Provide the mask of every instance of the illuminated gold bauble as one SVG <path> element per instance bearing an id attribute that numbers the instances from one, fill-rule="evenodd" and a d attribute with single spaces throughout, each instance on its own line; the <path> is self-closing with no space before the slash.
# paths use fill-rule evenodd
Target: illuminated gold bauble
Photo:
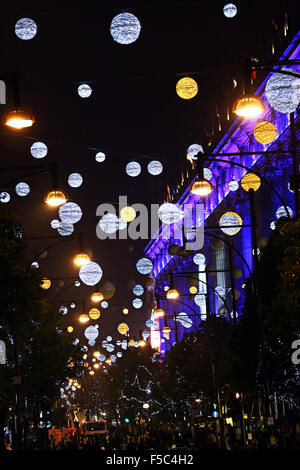
<path id="1" fill-rule="evenodd" d="M 64 204 L 68 201 L 68 198 L 66 194 L 61 190 L 52 190 L 47 193 L 44 199 L 44 201 L 48 206 L 52 207 L 56 207 L 60 206 Z"/>
<path id="2" fill-rule="evenodd" d="M 93 356 L 97 358 L 100 357 L 101 354 L 100 351 L 94 351 L 93 354 Z"/>
<path id="3" fill-rule="evenodd" d="M 93 309 L 90 309 L 89 313 L 89 317 L 93 320 L 97 320 L 100 316 L 101 315 L 100 310 L 96 308 L 91 308 Z"/>
<path id="4" fill-rule="evenodd" d="M 117 327 L 119 333 L 123 335 L 127 333 L 129 330 L 129 328 L 127 324 L 126 323 L 122 323 L 118 325 L 118 329 Z"/>
<path id="5" fill-rule="evenodd" d="M 42 279 L 41 283 L 41 287 L 46 290 L 50 288 L 51 286 L 51 281 L 49 279 L 43 278 L 45 279 Z"/>
<path id="6" fill-rule="evenodd" d="M 5 114 L 2 119 L 2 121 L 6 126 L 19 130 L 27 127 L 31 127 L 35 122 L 35 119 L 32 113 L 23 109 L 19 108 L 17 109 L 12 109 L 5 113 Z"/>
<path id="7" fill-rule="evenodd" d="M 253 173 L 246 173 L 241 180 L 241 185 L 244 190 L 248 192 L 251 188 L 252 189 L 256 192 L 259 188 L 261 184 L 261 180 L 259 176 Z"/>
<path id="8" fill-rule="evenodd" d="M 169 289 L 166 294 L 168 300 L 174 300 L 178 298 L 179 296 L 179 292 L 175 289 Z"/>
<path id="9" fill-rule="evenodd" d="M 275 128 L 274 124 L 268 121 L 262 121 L 258 123 L 257 123 L 254 128 L 253 133 L 254 136 L 257 141 L 258 142 L 262 144 L 267 144 L 272 142 L 276 139 L 277 133 L 276 126 Z"/>
<path id="10" fill-rule="evenodd" d="M 129 312 L 130 311 L 126 308 L 123 309 L 123 314 L 128 314 Z"/>
<path id="11" fill-rule="evenodd" d="M 125 222 L 129 222 L 133 221 L 136 217 L 136 212 L 133 207 L 128 206 L 121 208 L 120 215 L 121 219 L 125 221 Z"/>
<path id="12" fill-rule="evenodd" d="M 153 313 L 153 314 L 155 318 L 156 319 L 164 316 L 165 314 L 164 310 L 161 308 L 156 308 Z"/>
<path id="13" fill-rule="evenodd" d="M 129 342 L 129 346 L 134 346 L 135 341 L 133 340 L 135 339 L 131 339 Z"/>
<path id="14" fill-rule="evenodd" d="M 265 110 L 265 106 L 263 101 L 258 97 L 254 95 L 244 95 L 243 97 L 236 100 L 233 106 L 233 112 L 239 116 L 239 117 L 243 117 L 251 119 L 251 118 L 255 118 L 262 114 Z"/>
<path id="15" fill-rule="evenodd" d="M 111 364 L 112 362 L 113 361 L 109 358 L 104 361 L 108 364 Z"/>
<path id="16" fill-rule="evenodd" d="M 190 293 L 192 294 L 196 294 L 197 292 L 197 287 L 193 286 L 191 286 L 189 290 Z"/>
<path id="17" fill-rule="evenodd" d="M 81 267 L 89 263 L 91 260 L 88 254 L 84 253 L 78 253 L 73 259 L 74 264 L 79 267 Z"/>
<path id="18" fill-rule="evenodd" d="M 219 225 L 222 231 L 226 234 L 232 236 L 238 233 L 241 229 L 242 224 L 243 222 L 241 217 L 237 213 L 233 212 L 225 212 L 221 217 L 219 221 Z"/>
<path id="19" fill-rule="evenodd" d="M 69 333 L 73 332 L 74 328 L 72 326 L 68 326 L 67 329 L 67 330 Z"/>
<path id="20" fill-rule="evenodd" d="M 191 99 L 195 97 L 197 95 L 198 91 L 198 87 L 197 82 L 193 79 L 189 77 L 184 77 L 177 82 L 176 87 L 176 92 L 179 97 L 183 99 Z"/>
<path id="21" fill-rule="evenodd" d="M 144 347 L 146 344 L 147 343 L 143 340 L 139 340 L 138 343 L 139 347 Z"/>
<path id="22" fill-rule="evenodd" d="M 190 186 L 189 191 L 194 195 L 203 197 L 209 195 L 214 189 L 212 183 L 208 180 L 204 178 L 200 180 L 198 177 Z"/>
<path id="23" fill-rule="evenodd" d="M 96 303 L 102 301 L 104 298 L 102 293 L 100 292 L 96 292 L 91 295 L 91 300 Z"/>
<path id="24" fill-rule="evenodd" d="M 84 364 L 84 367 L 88 367 L 89 365 L 86 361 Z"/>
<path id="25" fill-rule="evenodd" d="M 96 363 L 92 366 L 96 369 L 99 369 L 100 366 L 99 363 Z"/>
<path id="26" fill-rule="evenodd" d="M 96 373 L 92 370 L 90 370 L 89 373 L 90 375 L 94 375 Z"/>
<path id="27" fill-rule="evenodd" d="M 89 315 L 85 314 L 81 314 L 79 317 L 80 324 L 81 323 L 87 323 L 90 319 Z"/>

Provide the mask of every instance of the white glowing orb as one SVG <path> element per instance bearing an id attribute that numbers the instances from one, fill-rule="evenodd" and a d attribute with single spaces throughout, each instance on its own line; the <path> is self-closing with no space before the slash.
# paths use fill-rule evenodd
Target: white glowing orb
<path id="1" fill-rule="evenodd" d="M 105 153 L 101 152 L 98 152 L 95 157 L 95 158 L 97 162 L 101 162 L 105 161 L 106 157 Z"/>
<path id="2" fill-rule="evenodd" d="M 56 229 L 58 229 L 60 226 L 60 221 L 56 219 L 53 219 L 50 223 L 51 228 Z"/>
<path id="3" fill-rule="evenodd" d="M 137 296 L 141 296 L 144 292 L 144 288 L 141 285 L 137 284 L 133 289 L 133 294 Z"/>
<path id="4" fill-rule="evenodd" d="M 126 350 L 128 346 L 127 341 L 125 340 L 123 340 L 121 344 L 122 349 L 125 349 Z"/>
<path id="5" fill-rule="evenodd" d="M 199 307 L 204 308 L 206 304 L 206 299 L 205 295 L 201 294 L 197 294 L 196 296 L 195 294 L 194 301 Z"/>
<path id="6" fill-rule="evenodd" d="M 107 344 L 106 349 L 108 353 L 109 351 L 109 353 L 114 351 L 114 346 L 111 344 Z"/>
<path id="7" fill-rule="evenodd" d="M 275 230 L 276 228 L 276 222 L 274 221 L 273 220 L 270 224 L 270 226 L 271 230 Z"/>
<path id="8" fill-rule="evenodd" d="M 273 73 L 267 83 L 265 89 L 265 94 L 270 106 L 280 113 L 291 113 L 297 110 L 300 100 L 300 73 L 299 78 L 289 75 L 278 73 Z M 280 70 L 284 71 L 295 72 L 295 70 L 287 68 L 283 68 Z"/>
<path id="9" fill-rule="evenodd" d="M 141 308 L 143 304 L 143 301 L 141 299 L 137 298 L 135 298 L 132 302 L 133 307 L 137 309 Z"/>
<path id="10" fill-rule="evenodd" d="M 57 230 L 58 233 L 62 236 L 69 236 L 74 232 L 74 228 L 73 224 L 69 224 L 61 221 Z"/>
<path id="11" fill-rule="evenodd" d="M 63 315 L 67 314 L 68 312 L 68 308 L 66 306 L 62 306 L 59 308 L 59 312 Z"/>
<path id="12" fill-rule="evenodd" d="M 8 203 L 10 201 L 10 197 L 9 193 L 5 192 L 1 192 L 0 195 L 0 201 L 3 203 Z"/>
<path id="13" fill-rule="evenodd" d="M 67 202 L 59 207 L 59 215 L 62 221 L 63 222 L 69 224 L 74 224 L 78 222 L 81 219 L 82 215 L 82 211 L 78 204 L 77 204 L 73 202 Z"/>
<path id="14" fill-rule="evenodd" d="M 128 176 L 134 177 L 138 176 L 141 172 L 141 166 L 138 162 L 132 161 L 133 162 L 129 162 L 126 166 L 126 172 Z"/>
<path id="15" fill-rule="evenodd" d="M 113 18 L 110 27 L 110 33 L 114 40 L 120 44 L 126 45 L 134 42 L 138 39 L 141 29 L 141 25 L 137 17 L 130 13 L 125 12 L 119 14 Z"/>
<path id="16" fill-rule="evenodd" d="M 32 261 L 31 267 L 37 269 L 39 268 L 39 263 L 35 261 L 33 263 Z"/>
<path id="17" fill-rule="evenodd" d="M 100 354 L 99 361 L 101 362 L 105 361 L 106 357 L 104 354 Z"/>
<path id="18" fill-rule="evenodd" d="M 107 340 L 103 340 L 102 343 L 101 343 L 104 348 L 106 348 L 107 344 L 108 344 Z"/>
<path id="19" fill-rule="evenodd" d="M 35 36 L 37 32 L 37 26 L 34 20 L 33 20 L 29 18 L 21 18 L 16 22 L 15 27 L 15 33 L 17 37 L 23 40 L 29 40 L 35 37 Z"/>
<path id="20" fill-rule="evenodd" d="M 155 176 L 161 174 L 163 170 L 163 166 L 160 161 L 153 160 L 147 165 L 147 169 L 150 174 Z"/>
<path id="21" fill-rule="evenodd" d="M 81 267 L 79 271 L 79 277 L 83 283 L 87 285 L 92 286 L 96 285 L 101 280 L 103 272 L 101 268 L 98 264 L 94 262 L 91 262 Z"/>
<path id="22" fill-rule="evenodd" d="M 80 187 L 83 181 L 83 180 L 82 176 L 78 173 L 71 173 L 68 177 L 68 183 L 70 187 L 76 188 Z"/>
<path id="23" fill-rule="evenodd" d="M 78 287 L 81 285 L 80 281 L 76 280 L 74 284 L 77 288 Z"/>
<path id="24" fill-rule="evenodd" d="M 154 321 L 150 319 L 146 321 L 145 324 L 148 328 L 149 328 L 153 327 L 154 323 Z"/>
<path id="25" fill-rule="evenodd" d="M 193 322 L 185 312 L 182 312 L 178 314 L 176 318 L 184 327 L 185 328 L 191 328 L 193 326 Z"/>
<path id="26" fill-rule="evenodd" d="M 22 197 L 27 196 L 30 192 L 30 188 L 28 184 L 24 182 L 21 182 L 17 184 L 15 190 L 17 195 Z"/>
<path id="27" fill-rule="evenodd" d="M 118 352 L 117 353 L 117 357 L 120 358 L 123 356 L 122 352 L 120 351 Z"/>
<path id="28" fill-rule="evenodd" d="M 108 302 L 106 301 L 102 301 L 101 303 L 101 307 L 104 308 L 108 308 Z"/>
<path id="29" fill-rule="evenodd" d="M 87 84 L 80 84 L 78 88 L 78 95 L 82 98 L 88 98 L 92 93 L 92 88 Z"/>
<path id="30" fill-rule="evenodd" d="M 98 336 L 99 334 L 97 326 L 90 326 L 86 328 L 84 332 L 85 337 L 90 341 L 94 341 Z"/>
<path id="31" fill-rule="evenodd" d="M 288 217 L 288 216 L 284 207 L 285 206 L 282 206 L 278 208 L 276 212 L 276 218 L 278 219 L 282 217 Z M 289 212 L 290 217 L 293 217 L 293 210 L 289 207 L 287 205 L 288 214 Z"/>
<path id="32" fill-rule="evenodd" d="M 76 305 L 73 301 L 70 305 L 70 306 L 73 310 L 76 306 Z"/>
<path id="33" fill-rule="evenodd" d="M 233 18 L 237 13 L 237 8 L 234 4 L 230 3 L 228 4 L 227 4 L 223 7 L 223 11 L 224 15 L 228 18 Z"/>
<path id="34" fill-rule="evenodd" d="M 159 218 L 163 223 L 168 224 L 176 223 L 184 217 L 184 212 L 179 209 L 175 204 L 169 203 L 165 203 L 160 206 L 158 210 L 158 214 Z"/>
<path id="35" fill-rule="evenodd" d="M 226 234 L 232 236 L 239 232 L 241 228 L 243 222 L 239 214 L 232 212 L 227 212 L 220 218 L 219 222 L 219 226 L 222 231 Z"/>
<path id="36" fill-rule="evenodd" d="M 230 191 L 237 191 L 239 187 L 239 183 L 237 181 L 233 180 L 229 182 L 228 187 Z"/>
<path id="37" fill-rule="evenodd" d="M 142 332 L 142 336 L 145 342 L 149 337 L 150 335 L 150 332 L 147 330 L 145 330 Z"/>
<path id="38" fill-rule="evenodd" d="M 108 342 L 111 341 L 112 341 L 112 337 L 111 336 L 107 336 L 106 339 Z"/>
<path id="39" fill-rule="evenodd" d="M 201 253 L 196 253 L 198 254 L 195 254 L 193 258 L 193 262 L 197 265 L 204 265 L 205 263 L 205 255 Z"/>
<path id="40" fill-rule="evenodd" d="M 136 264 L 137 271 L 141 274 L 146 275 L 150 273 L 153 269 L 153 265 L 150 259 L 146 258 L 141 258 Z"/>
<path id="41" fill-rule="evenodd" d="M 208 180 L 210 180 L 211 179 L 213 175 L 212 176 L 212 171 L 210 169 L 206 168 L 204 168 L 204 178 Z"/>
<path id="42" fill-rule="evenodd" d="M 219 296 L 224 297 L 226 293 L 226 291 L 225 287 L 221 286 L 217 286 L 216 288 L 215 286 L 215 291 L 218 295 L 219 293 Z"/>
<path id="43" fill-rule="evenodd" d="M 110 213 L 106 213 L 108 214 L 103 215 L 98 223 L 99 226 L 102 231 L 108 234 L 114 233 L 118 230 L 124 228 L 122 223 L 125 223 L 125 228 L 127 225 L 125 221 L 121 222 L 121 220 L 116 214 Z"/>
<path id="44" fill-rule="evenodd" d="M 48 153 L 48 149 L 46 144 L 42 142 L 34 142 L 30 148 L 31 155 L 35 158 L 38 159 L 44 158 L 47 154 Z"/>
<path id="45" fill-rule="evenodd" d="M 188 157 L 192 159 L 193 160 L 197 160 L 197 155 L 200 151 L 200 153 L 204 153 L 203 148 L 201 145 L 197 144 L 193 144 L 188 147 L 187 152 Z"/>

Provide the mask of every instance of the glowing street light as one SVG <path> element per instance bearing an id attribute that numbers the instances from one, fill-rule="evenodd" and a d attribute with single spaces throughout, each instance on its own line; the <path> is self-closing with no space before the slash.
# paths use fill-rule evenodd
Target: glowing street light
<path id="1" fill-rule="evenodd" d="M 48 206 L 53 207 L 58 207 L 64 204 L 68 201 L 68 197 L 62 190 L 56 189 L 57 190 L 52 190 L 47 193 L 44 199 L 44 201 Z"/>
<path id="2" fill-rule="evenodd" d="M 17 107 L 18 108 L 13 108 L 6 112 L 3 117 L 3 124 L 6 126 L 19 130 L 25 128 L 30 127 L 35 123 L 35 119 L 33 115 L 30 111 L 28 111 L 23 108 Z"/>
<path id="3" fill-rule="evenodd" d="M 265 110 L 265 106 L 263 101 L 258 96 L 254 95 L 244 95 L 244 96 L 236 100 L 233 107 L 232 111 L 240 117 L 251 119 L 256 118 L 262 114 Z"/>
<path id="4" fill-rule="evenodd" d="M 79 267 L 81 267 L 89 263 L 91 260 L 90 256 L 86 253 L 78 253 L 73 259 L 74 264 Z"/>

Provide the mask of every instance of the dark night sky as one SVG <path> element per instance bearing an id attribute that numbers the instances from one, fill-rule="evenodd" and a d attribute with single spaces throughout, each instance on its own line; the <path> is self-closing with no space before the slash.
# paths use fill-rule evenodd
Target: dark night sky
<path id="1" fill-rule="evenodd" d="M 0 135 L 1 165 L 37 165 L 56 161 L 59 166 L 60 185 L 68 191 L 70 197 L 82 207 L 84 214 L 82 219 L 75 227 L 75 232 L 83 231 L 85 238 L 85 245 L 93 251 L 93 257 L 103 268 L 104 278 L 115 283 L 117 292 L 110 304 L 111 308 L 102 312 L 100 338 L 114 332 L 119 320 L 127 320 L 132 329 L 143 328 L 145 317 L 142 310 L 131 309 L 127 318 L 121 313 L 123 305 L 130 306 L 134 296 L 127 286 L 129 279 L 144 281 L 136 272 L 135 263 L 142 253 L 145 242 L 115 241 L 99 241 L 96 236 L 96 207 L 103 201 L 117 201 L 119 195 L 128 195 L 129 202 L 152 203 L 162 202 L 162 191 L 166 184 L 175 181 L 185 160 L 186 148 L 195 141 L 203 139 L 204 134 L 215 126 L 216 105 L 224 118 L 227 101 L 230 107 L 233 99 L 232 76 L 241 77 L 240 62 L 251 55 L 270 59 L 271 43 L 273 36 L 279 55 L 287 43 L 282 41 L 283 19 L 286 3 L 289 14 L 289 40 L 297 30 L 297 1 L 234 1 L 238 8 L 238 15 L 232 19 L 225 18 L 222 11 L 225 1 L 121 2 L 82 2 L 76 6 L 74 2 L 14 1 L 2 5 L 0 18 L 1 72 L 19 72 L 21 76 L 21 101 L 34 111 L 37 122 L 33 128 L 17 133 L 2 129 Z M 10 206 L 23 222 L 27 237 L 55 235 L 49 224 L 58 212 L 45 209 L 42 199 L 50 184 L 50 176 L 39 176 L 30 180 L 31 194 L 23 199 L 13 194 Z M 112 18 L 125 9 L 138 17 L 142 26 L 140 37 L 134 44 L 121 45 L 113 41 L 109 29 Z M 41 269 L 48 276 L 73 276 L 75 272 L 70 259 L 76 251 L 76 242 L 69 242 L 49 251 L 49 257 L 41 261 Z M 136 178 L 131 178 L 125 174 L 125 164 L 138 154 L 159 157 L 164 162 L 164 174 L 158 178 L 147 175 L 146 160 L 142 161 L 142 174 Z M 177 97 L 174 87 L 181 73 L 201 72 L 193 77 L 198 81 L 199 91 L 197 97 L 188 102 Z M 30 17 L 37 23 L 38 31 L 34 39 L 22 42 L 14 33 L 14 25 L 21 17 Z M 47 157 L 41 161 L 33 159 L 29 150 L 32 141 L 28 137 L 45 142 L 49 149 Z M 78 300 L 88 295 L 93 289 L 81 287 L 71 289 L 60 296 L 61 300 Z M 84 178 L 83 187 L 76 189 L 69 188 L 66 182 L 67 174 L 78 170 Z M 89 82 L 94 91 L 89 99 L 81 99 L 77 93 L 77 87 L 82 82 Z M 88 148 L 96 148 L 106 153 L 107 159 L 102 165 L 94 160 L 96 151 Z M 47 245 L 47 241 L 29 242 L 29 254 Z M 17 175 L 17 171 L 0 175 L 2 185 Z M 272 17 L 280 29 L 277 33 L 272 25 Z M 130 245 L 134 246 L 133 253 L 127 252 Z M 216 144 L 222 134 L 218 134 Z"/>

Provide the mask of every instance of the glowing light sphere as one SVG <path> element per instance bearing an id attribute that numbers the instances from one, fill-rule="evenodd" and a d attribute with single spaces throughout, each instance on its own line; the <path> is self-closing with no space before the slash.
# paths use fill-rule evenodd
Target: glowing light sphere
<path id="1" fill-rule="evenodd" d="M 99 226 L 102 231 L 108 234 L 116 233 L 118 229 L 119 231 L 120 225 L 120 221 L 119 217 L 115 214 L 111 213 L 106 213 L 108 214 L 103 215 L 98 223 Z"/>
<path id="2" fill-rule="evenodd" d="M 37 32 L 37 25 L 34 20 L 33 20 L 29 18 L 21 18 L 16 22 L 15 27 L 15 33 L 19 39 L 24 40 L 29 40 L 35 37 L 35 36 Z"/>
<path id="3" fill-rule="evenodd" d="M 100 162 L 104 162 L 106 158 L 106 157 L 105 153 L 101 152 L 98 152 L 95 157 L 96 161 L 102 163 Z"/>
<path id="4" fill-rule="evenodd" d="M 148 338 L 149 338 L 150 334 L 148 330 L 144 330 L 142 333 L 142 336 L 145 342 Z"/>
<path id="5" fill-rule="evenodd" d="M 228 187 L 230 191 L 237 191 L 239 188 L 239 183 L 237 181 L 233 180 L 229 182 Z"/>
<path id="6" fill-rule="evenodd" d="M 221 286 L 216 286 L 215 290 L 217 293 L 218 294 L 223 297 L 225 296 L 226 292 L 226 291 L 225 287 Z"/>
<path id="7" fill-rule="evenodd" d="M 284 206 L 282 206 L 278 208 L 276 212 L 276 218 L 278 219 L 282 217 L 288 217 L 285 209 Z M 293 211 L 288 205 L 287 208 L 288 212 L 290 215 L 290 217 L 293 217 Z"/>
<path id="8" fill-rule="evenodd" d="M 92 286 L 96 285 L 101 280 L 103 272 L 100 266 L 95 262 L 91 262 L 86 265 L 80 268 L 79 273 L 79 277 L 83 283 L 87 285 Z"/>
<path id="9" fill-rule="evenodd" d="M 73 310 L 76 306 L 76 305 L 73 301 L 70 305 L 70 306 Z"/>
<path id="10" fill-rule="evenodd" d="M 59 312 L 63 315 L 66 315 L 68 312 L 68 308 L 66 306 L 62 306 L 59 308 Z"/>
<path id="11" fill-rule="evenodd" d="M 124 313 L 122 314 L 128 314 L 129 312 L 130 311 L 126 308 L 123 308 L 122 312 Z"/>
<path id="12" fill-rule="evenodd" d="M 90 97 L 92 93 L 92 89 L 88 84 L 84 83 L 84 84 L 79 85 L 77 91 L 78 91 L 78 95 L 82 98 L 86 98 Z"/>
<path id="13" fill-rule="evenodd" d="M 268 101 L 271 107 L 282 114 L 295 112 L 300 102 L 300 73 L 299 78 L 289 75 L 274 72 L 271 76 L 268 81 L 265 88 L 265 94 Z M 283 68 L 280 70 L 284 71 L 295 72 L 295 70 L 288 68 Z"/>
<path id="14" fill-rule="evenodd" d="M 272 122 L 266 121 L 262 121 L 258 123 L 257 123 L 254 128 L 253 133 L 254 136 L 257 141 L 258 142 L 262 144 L 267 144 L 272 142 L 276 139 L 277 133 L 277 132 L 276 128 Z"/>
<path id="15" fill-rule="evenodd" d="M 122 349 L 125 349 L 126 350 L 128 346 L 127 341 L 128 340 L 123 340 L 121 344 Z"/>
<path id="16" fill-rule="evenodd" d="M 178 81 L 176 85 L 176 92 L 177 94 L 180 98 L 188 100 L 193 98 L 197 95 L 198 91 L 198 87 L 197 82 L 193 79 L 189 77 L 184 77 Z"/>
<path id="17" fill-rule="evenodd" d="M 234 4 L 230 3 L 228 4 L 226 4 L 223 8 L 223 12 L 225 16 L 225 17 L 229 18 L 233 18 L 237 13 L 237 8 Z"/>
<path id="18" fill-rule="evenodd" d="M 193 160 L 197 160 L 197 155 L 200 151 L 200 153 L 204 153 L 203 148 L 201 145 L 197 144 L 193 144 L 189 146 L 187 150 L 187 156 Z"/>
<path id="19" fill-rule="evenodd" d="M 141 258 L 136 264 L 137 271 L 141 274 L 146 275 L 152 272 L 153 268 L 153 265 L 150 259 L 146 258 Z"/>
<path id="20" fill-rule="evenodd" d="M 166 224 L 170 224 L 175 223 L 182 219 L 184 216 L 184 212 L 179 209 L 175 204 L 169 203 L 164 203 L 159 207 L 158 212 L 158 216 L 161 221 Z"/>
<path id="21" fill-rule="evenodd" d="M 106 349 L 108 353 L 109 351 L 109 353 L 114 351 L 115 347 L 114 349 L 114 345 L 110 344 L 107 344 Z"/>
<path id="22" fill-rule="evenodd" d="M 74 328 L 72 326 L 68 326 L 67 329 L 67 330 L 69 333 L 73 332 Z"/>
<path id="23" fill-rule="evenodd" d="M 154 176 L 160 175 L 161 174 L 163 170 L 163 166 L 161 162 L 156 160 L 152 160 L 154 161 L 149 162 L 147 166 L 148 173 Z"/>
<path id="24" fill-rule="evenodd" d="M 82 215 L 82 211 L 78 204 L 77 204 L 73 202 L 67 202 L 59 207 L 59 215 L 62 221 L 63 222 L 69 224 L 74 224 L 78 222 L 81 219 Z"/>
<path id="25" fill-rule="evenodd" d="M 79 317 L 79 322 L 81 323 L 85 323 L 89 322 L 90 318 L 89 315 L 85 314 L 81 314 Z"/>
<path id="26" fill-rule="evenodd" d="M 195 304 L 199 306 L 200 307 L 204 308 L 206 304 L 206 299 L 205 295 L 201 294 L 197 294 L 196 296 L 195 294 L 194 300 Z"/>
<path id="27" fill-rule="evenodd" d="M 207 168 L 204 168 L 204 178 L 208 180 L 210 180 L 211 179 L 213 175 L 211 170 Z"/>
<path id="28" fill-rule="evenodd" d="M 43 280 L 42 278 L 41 284 L 40 284 L 42 288 L 46 290 L 50 288 L 51 286 L 51 281 L 48 279 L 44 278 Z"/>
<path id="29" fill-rule="evenodd" d="M 84 332 L 84 336 L 90 341 L 93 341 L 98 337 L 99 333 L 97 326 L 90 326 L 86 328 Z"/>
<path id="30" fill-rule="evenodd" d="M 240 230 L 243 222 L 242 219 L 237 213 L 233 212 L 226 212 L 226 213 L 222 215 L 219 221 L 219 226 L 222 231 L 226 234 L 232 236 L 238 233 Z"/>
<path id="31" fill-rule="evenodd" d="M 15 188 L 16 192 L 17 195 L 22 197 L 27 196 L 30 192 L 30 188 L 28 184 L 24 182 L 21 182 L 17 184 Z"/>
<path id="32" fill-rule="evenodd" d="M 132 161 L 133 162 L 129 162 L 126 166 L 126 172 L 128 176 L 134 177 L 138 176 L 141 172 L 141 166 L 138 162 Z"/>
<path id="33" fill-rule="evenodd" d="M 123 335 L 127 334 L 127 333 L 129 330 L 129 326 L 125 323 L 120 323 L 117 328 L 118 332 Z"/>
<path id="34" fill-rule="evenodd" d="M 141 285 L 137 284 L 133 289 L 133 294 L 137 296 L 141 296 L 144 292 L 144 288 Z"/>
<path id="35" fill-rule="evenodd" d="M 58 229 L 60 226 L 60 221 L 56 219 L 53 219 L 50 223 L 51 228 L 56 229 Z"/>
<path id="36" fill-rule="evenodd" d="M 198 290 L 196 286 L 192 286 L 189 288 L 189 292 L 192 294 L 196 294 Z"/>
<path id="37" fill-rule="evenodd" d="M 71 173 L 68 177 L 68 182 L 69 186 L 73 187 L 74 188 L 80 187 L 83 181 L 83 180 L 82 176 L 78 173 Z"/>
<path id="38" fill-rule="evenodd" d="M 79 287 L 81 285 L 80 281 L 76 280 L 74 283 L 75 287 Z"/>
<path id="39" fill-rule="evenodd" d="M 241 185 L 244 190 L 248 192 L 251 188 L 252 189 L 256 192 L 259 188 L 261 184 L 261 180 L 258 175 L 257 175 L 253 173 L 246 173 L 241 180 Z"/>
<path id="40" fill-rule="evenodd" d="M 39 263 L 35 261 L 33 263 L 32 261 L 31 267 L 37 269 L 39 268 Z"/>
<path id="41" fill-rule="evenodd" d="M 35 158 L 37 159 L 41 159 L 45 157 L 47 155 L 48 151 L 48 149 L 45 143 L 41 142 L 35 142 L 30 148 L 31 155 Z"/>
<path id="42" fill-rule="evenodd" d="M 71 235 L 74 231 L 74 227 L 73 224 L 66 223 L 64 222 L 60 222 L 59 225 L 59 229 L 58 227 L 57 232 L 62 236 L 67 236 Z"/>
<path id="43" fill-rule="evenodd" d="M 96 308 L 93 308 L 89 310 L 89 316 L 92 320 L 96 320 L 99 319 L 100 315 L 101 315 L 100 310 Z"/>
<path id="44" fill-rule="evenodd" d="M 205 255 L 201 253 L 196 253 L 198 254 L 195 254 L 193 258 L 193 262 L 198 265 L 202 265 L 205 264 Z"/>
<path id="45" fill-rule="evenodd" d="M 0 201 L 3 203 L 8 203 L 10 201 L 10 197 L 9 193 L 5 192 L 1 192 L 0 195 Z"/>
<path id="46" fill-rule="evenodd" d="M 133 307 L 137 309 L 141 308 L 143 304 L 143 301 L 141 299 L 137 298 L 135 298 L 132 302 Z"/>
<path id="47" fill-rule="evenodd" d="M 120 215 L 121 219 L 127 223 L 133 221 L 136 217 L 136 212 L 134 208 L 129 206 L 128 206 L 121 208 Z"/>
<path id="48" fill-rule="evenodd" d="M 127 45 L 132 43 L 136 41 L 140 34 L 141 29 L 141 25 L 137 17 L 131 13 L 123 12 L 114 17 L 111 23 L 110 28 L 110 32 L 113 39 L 118 43 L 123 45 Z"/>
<path id="49" fill-rule="evenodd" d="M 101 303 L 101 307 L 104 308 L 108 308 L 108 302 L 106 301 L 102 301 Z"/>
<path id="50" fill-rule="evenodd" d="M 118 352 L 117 353 L 117 357 L 120 358 L 123 356 L 122 352 L 120 351 Z"/>
<path id="51" fill-rule="evenodd" d="M 192 320 L 189 317 L 185 312 L 180 312 L 176 317 L 177 321 L 179 321 L 184 327 L 188 328 L 192 326 L 193 324 Z"/>
<path id="52" fill-rule="evenodd" d="M 154 321 L 150 319 L 146 321 L 145 324 L 148 328 L 149 328 L 153 327 L 154 323 Z"/>

